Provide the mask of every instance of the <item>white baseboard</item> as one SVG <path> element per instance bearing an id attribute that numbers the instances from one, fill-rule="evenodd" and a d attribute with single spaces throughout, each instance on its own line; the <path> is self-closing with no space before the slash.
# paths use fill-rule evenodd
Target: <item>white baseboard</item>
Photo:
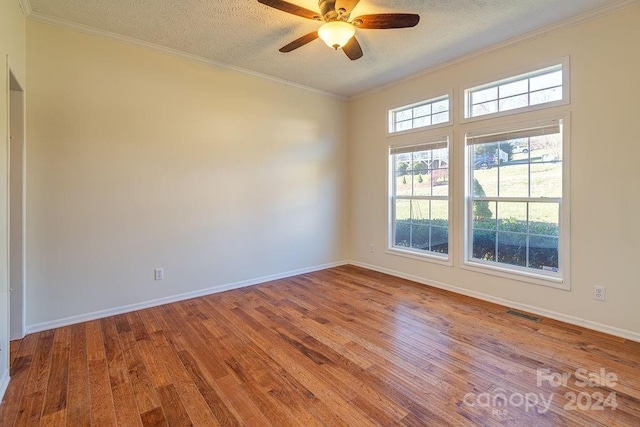
<path id="1" fill-rule="evenodd" d="M 512 308 L 525 311 L 574 325 L 635 341 L 640 343 L 640 333 L 627 330 L 568 315 L 530 305 L 508 300 L 479 292 L 474 291 L 440 282 L 409 274 L 352 260 L 350 264 L 367 269 L 406 279 L 426 285 L 460 294 Z"/>
<path id="2" fill-rule="evenodd" d="M 330 268 L 348 264 L 348 260 L 339 262 L 329 263 L 305 268 L 242 281 L 230 283 L 194 291 L 123 306 L 97 311 L 50 321 L 29 325 L 25 329 L 27 334 L 39 332 L 51 329 L 103 318 L 170 303 L 189 299 L 254 285 L 266 282 L 285 278 Z"/>
<path id="3" fill-rule="evenodd" d="M 395 276 L 426 285 L 509 307 L 533 313 L 538 315 L 638 342 L 640 342 L 640 333 L 623 329 L 533 306 L 509 300 L 409 274 L 352 260 L 330 263 L 286 272 L 213 287 L 195 291 L 113 308 L 26 326 L 26 333 L 33 333 L 93 320 L 175 302 L 235 289 L 275 280 L 349 264 Z M 0 386 L 0 393 L 7 386 L 8 382 L 8 371 Z"/>
<path id="4" fill-rule="evenodd" d="M 0 380 L 0 402 L 1 402 L 3 398 L 9 384 L 10 378 L 10 369 L 7 368 L 4 373 L 1 379 Z"/>

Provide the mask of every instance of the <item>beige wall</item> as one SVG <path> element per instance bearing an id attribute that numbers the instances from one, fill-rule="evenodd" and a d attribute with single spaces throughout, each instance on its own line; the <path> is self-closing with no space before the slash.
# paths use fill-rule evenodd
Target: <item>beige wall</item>
<path id="1" fill-rule="evenodd" d="M 8 330 L 8 256 L 7 252 L 8 242 L 7 219 L 8 181 L 8 158 L 9 116 L 7 107 L 9 96 L 9 77 L 7 72 L 8 67 L 20 85 L 25 89 L 25 20 L 17 0 L 0 0 L 0 85 L 1 89 L 0 106 L 0 397 L 4 391 L 8 377 L 8 355 L 9 351 Z"/>
<path id="2" fill-rule="evenodd" d="M 30 330 L 81 319 L 101 311 L 347 260 L 344 240 L 346 233 L 345 179 L 346 131 L 344 127 L 345 101 L 251 76 L 40 23 L 29 21 L 27 27 L 28 106 L 27 199 L 27 324 Z M 165 267 L 165 281 L 153 281 L 153 268 Z"/>
<path id="3" fill-rule="evenodd" d="M 640 257 L 640 228 L 637 220 L 640 210 L 640 194 L 637 171 L 640 160 L 640 141 L 637 131 L 640 65 L 640 5 L 636 4 L 623 10 L 521 43 L 483 54 L 473 59 L 406 81 L 359 98 L 350 104 L 350 232 L 351 258 L 357 262 L 434 282 L 489 299 L 511 302 L 546 314 L 629 336 L 640 337 L 640 318 L 638 311 L 640 284 L 635 267 Z M 384 137 L 388 109 L 454 90 L 454 105 L 458 119 L 461 108 L 461 88 L 465 85 L 491 80 L 506 74 L 530 69 L 568 55 L 571 63 L 572 104 L 541 114 L 571 114 L 571 265 L 572 279 L 570 292 L 473 272 L 461 269 L 463 221 L 463 135 L 468 128 L 457 123 L 445 132 L 453 130 L 454 160 L 454 217 L 455 255 L 453 268 L 399 257 L 384 252 L 387 243 L 387 152 L 393 138 Z M 608 300 L 603 303 L 592 299 L 594 285 L 606 285 Z M 371 242 L 377 249 L 373 254 L 368 251 Z"/>
<path id="4" fill-rule="evenodd" d="M 634 7 L 479 56 L 471 60 L 388 87 L 348 103 L 262 79 L 35 22 L 28 22 L 27 283 L 27 325 L 33 330 L 155 300 L 338 262 L 346 259 L 519 306 L 612 332 L 640 334 L 640 319 L 635 312 L 640 290 L 632 267 L 640 254 L 640 232 L 634 220 L 640 207 L 634 170 L 640 157 L 640 144 L 633 124 L 638 112 L 640 61 L 638 53 L 640 6 Z M 385 135 L 387 109 L 453 90 L 456 111 L 460 111 L 460 90 L 463 86 L 535 66 L 568 55 L 571 61 L 572 104 L 553 111 L 571 116 L 572 288 L 569 292 L 461 270 L 462 206 L 456 202 L 454 213 L 454 267 L 448 267 L 385 254 L 387 227 L 386 154 L 390 141 Z M 454 133 L 455 200 L 462 200 L 462 137 L 467 128 L 457 123 L 448 130 Z M 607 286 L 608 302 L 592 300 L 593 285 Z M 153 267 L 165 267 L 166 280 L 153 282 Z"/>

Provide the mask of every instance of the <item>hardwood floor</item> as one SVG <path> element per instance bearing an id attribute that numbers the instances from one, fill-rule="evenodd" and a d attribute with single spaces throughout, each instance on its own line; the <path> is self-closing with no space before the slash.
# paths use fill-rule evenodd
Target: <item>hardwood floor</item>
<path id="1" fill-rule="evenodd" d="M 12 379 L 0 409 L 0 425 L 67 425 L 72 426 L 197 425 L 300 426 L 435 425 L 520 425 L 524 426 L 567 425 L 640 426 L 640 344 L 547 319 L 539 323 L 505 314 L 506 308 L 352 266 L 344 266 L 250 287 L 29 335 L 11 345 Z"/>

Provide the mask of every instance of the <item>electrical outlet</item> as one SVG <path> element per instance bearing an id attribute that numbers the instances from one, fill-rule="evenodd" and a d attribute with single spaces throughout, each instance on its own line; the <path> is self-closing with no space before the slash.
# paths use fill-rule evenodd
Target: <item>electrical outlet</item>
<path id="1" fill-rule="evenodd" d="M 154 280 L 158 281 L 164 279 L 164 268 L 155 268 L 154 271 Z"/>
<path id="2" fill-rule="evenodd" d="M 374 245 L 372 242 L 370 245 L 369 251 L 372 253 L 374 252 Z"/>
<path id="3" fill-rule="evenodd" d="M 602 286 L 594 286 L 594 299 L 596 300 L 605 301 L 606 299 L 606 288 Z"/>

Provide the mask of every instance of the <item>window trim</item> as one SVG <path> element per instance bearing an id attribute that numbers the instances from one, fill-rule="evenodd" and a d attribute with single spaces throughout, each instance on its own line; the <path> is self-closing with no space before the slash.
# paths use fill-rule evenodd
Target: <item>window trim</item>
<path id="1" fill-rule="evenodd" d="M 409 138 L 402 138 L 404 142 L 388 145 L 387 150 L 387 245 L 385 252 L 387 254 L 453 267 L 454 249 L 455 242 L 453 221 L 454 217 L 453 212 L 453 187 L 455 184 L 455 168 L 452 161 L 453 132 L 443 134 L 441 133 L 431 132 L 424 136 Z M 434 252 L 420 251 L 409 248 L 405 249 L 394 246 L 395 223 L 394 218 L 395 209 L 394 204 L 394 189 L 395 179 L 392 150 L 405 147 L 424 146 L 435 145 L 444 142 L 446 140 L 449 158 L 449 184 L 447 200 L 448 204 L 448 253 L 440 255 Z M 420 128 L 423 133 L 425 132 L 424 128 Z"/>
<path id="2" fill-rule="evenodd" d="M 527 120 L 509 124 L 505 124 L 503 120 L 497 120 L 494 126 L 470 130 L 462 136 L 464 151 L 464 183 L 463 206 L 464 216 L 462 244 L 462 263 L 460 267 L 466 270 L 554 288 L 567 291 L 571 291 L 571 269 L 570 208 L 571 204 L 570 197 L 570 113 L 559 113 L 550 117 Z M 476 135 L 496 133 L 504 133 L 521 129 L 533 128 L 554 121 L 562 121 L 562 175 L 563 189 L 560 203 L 559 230 L 558 238 L 559 246 L 558 256 L 560 270 L 557 275 L 500 263 L 473 259 L 471 255 L 472 247 L 472 207 L 470 193 L 472 186 L 472 171 L 469 146 L 466 141 L 468 135 Z"/>
<path id="3" fill-rule="evenodd" d="M 430 96 L 425 99 L 420 100 L 411 103 L 388 108 L 386 112 L 387 116 L 386 121 L 386 137 L 393 137 L 421 132 L 426 132 L 453 125 L 454 115 L 454 105 L 453 90 L 442 92 L 440 92 L 440 95 Z M 448 98 L 449 102 L 449 120 L 446 122 L 399 131 L 391 132 L 390 128 L 393 121 L 394 115 L 397 110 L 409 109 L 422 104 L 436 102 L 444 98 Z"/>
<path id="4" fill-rule="evenodd" d="M 517 115 L 525 113 L 571 104 L 570 77 L 570 57 L 566 56 L 550 61 L 549 61 L 525 68 L 521 68 L 507 73 L 503 73 L 493 78 L 484 79 L 461 87 L 462 101 L 462 113 L 460 117 L 459 124 L 469 123 L 501 117 Z M 467 116 L 469 113 L 469 101 L 471 92 L 480 89 L 484 86 L 490 87 L 511 81 L 517 81 L 517 77 L 529 74 L 534 74 L 539 71 L 552 67 L 560 64 L 562 71 L 562 77 L 563 81 L 562 90 L 562 98 L 561 100 L 503 111 L 477 116 Z"/>

